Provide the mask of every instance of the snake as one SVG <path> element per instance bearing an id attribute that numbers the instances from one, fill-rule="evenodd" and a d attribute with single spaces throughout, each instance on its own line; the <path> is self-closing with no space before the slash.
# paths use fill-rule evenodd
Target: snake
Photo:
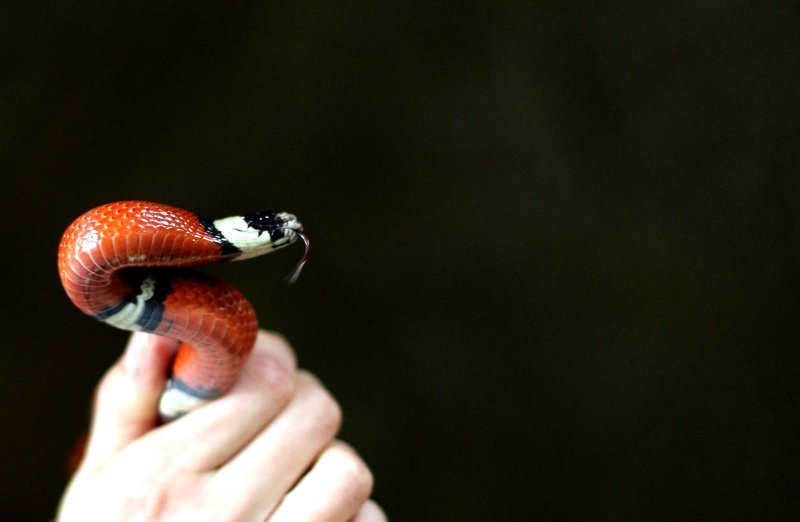
<path id="1" fill-rule="evenodd" d="M 300 238 L 305 244 L 305 253 L 290 276 L 290 283 L 296 279 L 309 257 L 310 242 L 296 216 L 287 212 L 263 211 L 211 220 L 169 204 L 132 200 L 104 204 L 82 214 L 67 227 L 58 247 L 58 267 L 61 283 L 68 297 L 80 311 L 105 324 L 125 330 L 148 332 L 180 341 L 164 390 L 159 398 L 158 415 L 163 422 L 172 421 L 224 394 L 236 381 L 254 346 L 259 329 L 254 307 L 237 288 L 222 279 L 188 268 L 213 263 L 250 259 L 290 245 Z"/>

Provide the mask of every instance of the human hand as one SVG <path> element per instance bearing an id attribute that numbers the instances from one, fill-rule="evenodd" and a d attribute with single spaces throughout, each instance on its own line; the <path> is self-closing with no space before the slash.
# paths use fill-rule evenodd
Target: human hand
<path id="1" fill-rule="evenodd" d="M 85 455 L 62 499 L 57 520 L 64 522 L 91 520 L 114 521 L 196 520 L 289 521 L 310 520 L 372 522 L 387 520 L 380 507 L 369 498 L 372 486 L 372 473 L 352 448 L 334 438 L 341 421 L 341 410 L 331 395 L 311 374 L 297 370 L 293 351 L 281 337 L 262 331 L 240 379 L 225 395 L 169 424 L 157 426 L 157 405 L 174 348 L 173 340 L 134 332 L 123 357 L 106 373 L 97 390 L 93 420 Z"/>

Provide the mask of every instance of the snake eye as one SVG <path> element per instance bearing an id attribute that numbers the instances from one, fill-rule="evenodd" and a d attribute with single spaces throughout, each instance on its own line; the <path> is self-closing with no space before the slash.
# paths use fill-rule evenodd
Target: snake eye
<path id="1" fill-rule="evenodd" d="M 267 232 L 271 233 L 282 228 L 286 220 L 282 216 L 275 212 L 263 211 L 265 212 L 257 212 L 243 216 L 245 223 L 251 228 L 259 231 L 260 233 Z"/>
<path id="2" fill-rule="evenodd" d="M 273 242 L 285 236 L 282 229 L 285 222 L 284 218 L 276 212 L 264 211 L 250 214 L 243 216 L 243 219 L 250 229 L 258 231 L 258 238 L 266 231 Z"/>

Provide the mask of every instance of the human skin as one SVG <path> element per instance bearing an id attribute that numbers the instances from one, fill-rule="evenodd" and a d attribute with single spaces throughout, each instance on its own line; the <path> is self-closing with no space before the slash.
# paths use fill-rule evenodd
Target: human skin
<path id="1" fill-rule="evenodd" d="M 83 520 L 126 521 L 190 520 L 195 521 L 294 521 L 309 520 L 375 522 L 387 520 L 382 510 L 370 497 L 373 481 L 369 468 L 351 447 L 335 438 L 341 422 L 341 407 L 313 374 L 297 369 L 295 355 L 285 340 L 276 334 L 260 331 L 251 356 L 239 380 L 224 396 L 170 423 L 158 426 L 157 403 L 164 386 L 175 343 L 165 338 L 142 333 L 133 333 L 123 356 L 102 378 L 96 394 L 92 424 L 84 458 L 72 479 L 59 505 L 58 520 L 64 522 Z"/>

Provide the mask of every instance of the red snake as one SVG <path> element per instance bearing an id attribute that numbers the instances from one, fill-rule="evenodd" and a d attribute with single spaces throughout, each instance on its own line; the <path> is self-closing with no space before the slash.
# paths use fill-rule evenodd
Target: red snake
<path id="1" fill-rule="evenodd" d="M 159 414 L 164 421 L 174 419 L 224 393 L 236 380 L 254 344 L 258 327 L 253 307 L 237 289 L 220 279 L 183 268 L 224 261 L 252 258 L 288 245 L 300 237 L 306 245 L 305 254 L 292 275 L 293 281 L 308 258 L 309 243 L 296 216 L 283 212 L 262 212 L 213 220 L 205 219 L 191 212 L 163 204 L 141 201 L 124 201 L 103 205 L 83 214 L 66 229 L 59 246 L 58 263 L 61 282 L 69 298 L 82 312 L 110 325 L 127 330 L 149 332 L 183 341 L 174 359 L 170 378 L 159 402 Z"/>

